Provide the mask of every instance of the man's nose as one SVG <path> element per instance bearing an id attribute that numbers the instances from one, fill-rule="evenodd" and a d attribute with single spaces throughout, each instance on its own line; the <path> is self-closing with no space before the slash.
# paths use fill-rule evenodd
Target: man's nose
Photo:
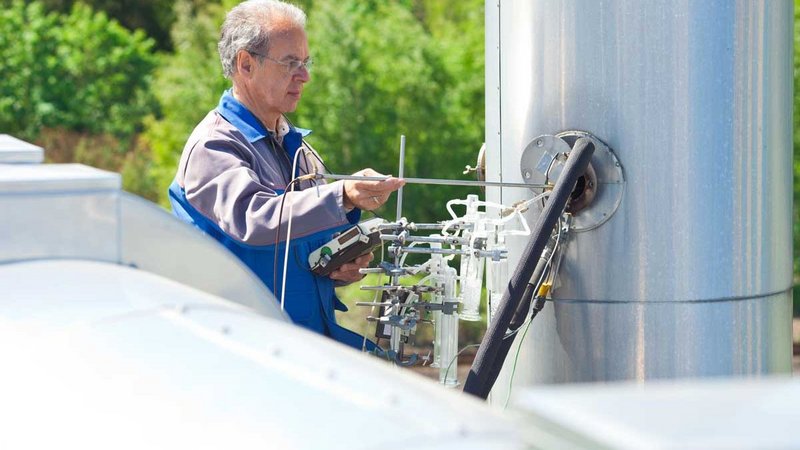
<path id="1" fill-rule="evenodd" d="M 298 71 L 294 74 L 294 79 L 298 81 L 300 81 L 304 83 L 308 82 L 310 79 L 310 73 L 308 69 L 304 66 L 301 66 Z"/>

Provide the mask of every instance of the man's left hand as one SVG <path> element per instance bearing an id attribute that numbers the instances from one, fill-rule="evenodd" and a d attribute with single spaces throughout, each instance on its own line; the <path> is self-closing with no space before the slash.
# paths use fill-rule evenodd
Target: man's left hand
<path id="1" fill-rule="evenodd" d="M 344 264 L 334 271 L 330 273 L 329 277 L 334 280 L 343 282 L 348 284 L 362 279 L 364 275 L 359 273 L 359 269 L 368 267 L 369 263 L 374 259 L 374 255 L 371 253 L 359 257 L 352 261 Z"/>

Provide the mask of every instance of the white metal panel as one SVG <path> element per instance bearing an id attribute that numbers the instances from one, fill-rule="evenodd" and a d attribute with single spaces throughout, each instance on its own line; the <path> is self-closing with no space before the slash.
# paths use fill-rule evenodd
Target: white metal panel
<path id="1" fill-rule="evenodd" d="M 44 258 L 82 258 L 109 261 L 119 261 L 118 202 L 120 176 L 116 174 L 76 164 L 59 165 L 0 165 L 0 258 L 0 262 Z"/>
<path id="2" fill-rule="evenodd" d="M 121 191 L 120 175 L 76 164 L 42 165 L 0 165 L 0 262 L 66 258 L 106 261 L 132 265 L 250 307 L 270 317 L 289 320 L 279 308 L 271 293 L 246 266 L 219 244 L 154 205 Z"/>
<path id="3" fill-rule="evenodd" d="M 42 148 L 6 134 L 0 134 L 0 164 L 15 163 L 41 163 L 44 158 L 44 152 Z"/>
<path id="4" fill-rule="evenodd" d="M 44 165 L 0 165 L 0 195 L 16 193 L 53 193 L 83 191 L 119 190 L 121 186 L 121 178 L 119 174 L 110 172 L 79 164 L 48 164 Z"/>
<path id="5" fill-rule="evenodd" d="M 233 310 L 250 310 L 242 306 L 230 303 L 164 278 L 127 267 L 96 261 L 61 259 L 51 259 L 0 264 L 0 284 L 3 288 L 0 300 L 0 324 L 7 326 L 22 324 L 42 329 L 57 329 L 94 323 L 108 318 L 166 309 L 178 309 L 191 306 L 224 307 Z"/>
<path id="6" fill-rule="evenodd" d="M 142 271 L 113 264 L 72 261 L 52 261 L 0 265 L 0 284 L 5 288 L 0 307 L 0 358 L 10 370 L 0 371 L 0 417 L 4 423 L 0 439 L 1 448 L 242 448 L 246 447 L 296 449 L 406 448 L 416 443 L 443 449 L 525 447 L 510 418 L 498 415 L 484 405 L 409 372 L 405 372 L 300 327 L 264 317 L 251 310 Z M 41 283 L 40 279 L 52 279 L 54 283 Z"/>
<path id="7" fill-rule="evenodd" d="M 797 425 L 800 421 L 800 380 L 786 377 L 758 380 L 718 380 L 651 383 L 646 385 L 627 383 L 603 385 L 582 385 L 541 387 L 524 391 L 515 403 L 516 408 L 528 413 L 532 436 L 538 443 L 537 434 L 557 435 L 556 441 L 563 447 L 565 442 L 572 443 L 570 448 L 659 449 L 783 449 L 800 447 L 800 436 L 797 432 Z"/>
<path id="8" fill-rule="evenodd" d="M 288 316 L 280 310 L 279 303 L 265 285 L 234 255 L 221 245 L 195 228 L 181 221 L 157 206 L 130 194 L 122 193 L 120 199 L 121 263 L 134 266 L 206 292 L 249 307 L 273 318 L 289 321 Z"/>
<path id="9" fill-rule="evenodd" d="M 501 75 L 502 67 L 499 63 L 501 47 L 500 12 L 500 0 L 487 0 L 485 4 L 485 106 L 486 181 L 506 181 L 503 177 L 502 123 L 501 116 Z M 488 186 L 485 190 L 487 200 L 504 205 L 501 189 Z M 494 210 L 489 210 L 488 214 L 500 214 Z"/>

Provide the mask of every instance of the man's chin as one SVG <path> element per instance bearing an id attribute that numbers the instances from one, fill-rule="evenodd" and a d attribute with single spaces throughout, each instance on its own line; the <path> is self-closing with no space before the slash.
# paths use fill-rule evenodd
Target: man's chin
<path id="1" fill-rule="evenodd" d="M 284 110 L 285 113 L 290 113 L 295 111 L 296 110 L 299 103 L 299 98 L 298 100 L 288 103 L 287 107 Z"/>

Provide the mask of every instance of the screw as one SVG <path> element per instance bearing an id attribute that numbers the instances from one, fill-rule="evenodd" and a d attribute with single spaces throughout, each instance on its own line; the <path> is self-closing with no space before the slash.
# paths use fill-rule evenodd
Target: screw
<path id="1" fill-rule="evenodd" d="M 536 144 L 538 147 L 542 147 L 544 143 L 542 139 L 538 139 L 540 140 L 537 140 Z"/>
<path id="2" fill-rule="evenodd" d="M 524 179 L 530 179 L 532 175 L 531 171 L 527 169 L 523 172 Z"/>

